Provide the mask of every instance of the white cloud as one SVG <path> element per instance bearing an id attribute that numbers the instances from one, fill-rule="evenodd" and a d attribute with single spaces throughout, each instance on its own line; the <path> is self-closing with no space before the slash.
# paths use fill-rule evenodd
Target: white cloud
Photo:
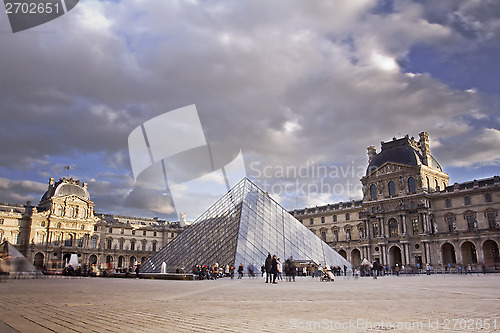
<path id="1" fill-rule="evenodd" d="M 24 168 L 28 179 L 35 168 L 44 178 L 65 163 L 88 164 L 87 170 L 79 173 L 100 182 L 110 179 L 109 188 L 132 189 L 127 149 L 127 134 L 143 122 L 167 111 L 195 103 L 208 141 L 230 141 L 240 146 L 247 162 L 260 161 L 262 166 L 302 165 L 306 162 L 366 165 L 365 147 L 396 136 L 415 135 L 424 130 L 430 132 L 436 157 L 449 165 L 467 165 L 476 161 L 491 162 L 495 149 L 487 140 L 497 140 L 498 121 L 487 123 L 498 114 L 498 106 L 479 91 L 458 91 L 424 73 L 408 73 L 404 66 L 413 47 L 423 45 L 446 51 L 446 56 L 476 48 L 478 43 L 493 43 L 498 37 L 499 20 L 489 8 L 496 8 L 495 1 L 433 1 L 423 4 L 410 1 L 396 1 L 392 12 L 376 12 L 377 1 L 284 1 L 150 2 L 137 1 L 105 2 L 87 0 L 63 17 L 50 23 L 52 33 L 5 36 L 0 61 L 0 132 L 2 141 L 10 144 L 0 146 L 0 165 L 13 173 Z M 108 197 L 104 188 L 96 189 L 96 199 L 102 206 L 101 210 L 117 210 L 126 194 Z M 148 205 L 146 192 L 133 198 L 134 204 L 144 198 L 143 208 L 169 212 L 167 201 L 152 198 Z M 306 205 L 343 199 L 339 196 L 322 194 Z M 111 169 L 122 179 L 94 175 L 102 172 L 102 168 Z M 466 37 L 456 22 L 462 22 L 474 34 Z M 463 141 L 469 152 L 466 159 L 461 154 Z M 296 201 L 280 194 L 279 200 L 288 203 Z M 357 195 L 352 192 L 346 192 L 344 200 Z M 357 181 L 354 176 L 341 181 Z"/>

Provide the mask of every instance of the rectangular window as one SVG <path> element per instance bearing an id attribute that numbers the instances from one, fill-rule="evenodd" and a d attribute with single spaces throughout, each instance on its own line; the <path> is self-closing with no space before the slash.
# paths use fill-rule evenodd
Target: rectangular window
<path id="1" fill-rule="evenodd" d="M 345 219 L 348 220 L 350 220 L 350 214 L 348 213 L 345 214 Z"/>
<path id="2" fill-rule="evenodd" d="M 378 237 L 378 223 L 373 223 L 372 225 L 373 237 Z"/>
<path id="3" fill-rule="evenodd" d="M 470 196 L 466 196 L 464 199 L 464 204 L 466 205 L 470 205 L 471 203 L 471 198 Z"/>
<path id="4" fill-rule="evenodd" d="M 98 227 L 96 224 L 94 227 L 94 231 L 98 231 Z"/>
<path id="5" fill-rule="evenodd" d="M 338 230 L 334 230 L 334 240 L 337 241 L 338 241 Z"/>
<path id="6" fill-rule="evenodd" d="M 136 234 L 136 230 L 134 228 L 132 231 L 132 235 L 135 235 Z"/>
<path id="7" fill-rule="evenodd" d="M 112 239 L 107 239 L 107 249 L 112 249 Z"/>
<path id="8" fill-rule="evenodd" d="M 413 234 L 418 234 L 419 232 L 419 225 L 418 220 L 417 218 L 413 218 L 411 219 L 412 225 L 412 230 Z"/>
<path id="9" fill-rule="evenodd" d="M 92 248 L 95 248 L 93 249 L 97 248 L 97 238 L 93 237 L 95 238 L 92 238 L 92 242 L 91 244 Z"/>
<path id="10" fill-rule="evenodd" d="M 337 222 L 337 215 L 333 215 L 333 222 Z"/>
<path id="11" fill-rule="evenodd" d="M 491 213 L 487 213 L 487 218 L 489 227 L 492 228 L 496 228 L 497 224 L 496 223 L 496 214 L 492 212 Z"/>
<path id="12" fill-rule="evenodd" d="M 4 219 L 2 219 L 4 218 L 0 219 L 0 225 L 3 225 L 4 223 Z"/>
<path id="13" fill-rule="evenodd" d="M 60 237 L 62 236 L 58 235 L 55 235 L 54 244 L 54 246 L 59 246 L 60 241 Z"/>
<path id="14" fill-rule="evenodd" d="M 175 235 L 174 233 L 171 233 L 171 236 L 172 238 L 176 236 Z"/>
<path id="15" fill-rule="evenodd" d="M 119 249 L 122 250 L 123 250 L 124 242 L 125 241 L 121 240 L 119 242 Z"/>
<path id="16" fill-rule="evenodd" d="M 124 229 L 121 229 L 121 232 L 119 233 L 124 234 Z"/>
<path id="17" fill-rule="evenodd" d="M 310 220 L 310 225 L 313 225 L 314 224 L 314 220 L 312 217 Z"/>
<path id="18" fill-rule="evenodd" d="M 321 223 L 323 223 L 324 225 L 325 221 L 325 217 L 321 217 Z"/>
<path id="19" fill-rule="evenodd" d="M 477 229 L 474 216 L 470 215 L 467 215 L 466 218 L 468 230 L 473 230 Z"/>
<path id="20" fill-rule="evenodd" d="M 351 229 L 346 229 L 346 240 L 349 241 L 351 240 Z"/>
<path id="21" fill-rule="evenodd" d="M 452 203 L 451 199 L 446 199 L 446 208 L 450 208 L 452 207 Z"/>
<path id="22" fill-rule="evenodd" d="M 37 242 L 39 245 L 43 245 L 44 243 L 44 234 L 38 234 L 38 237 Z"/>
<path id="23" fill-rule="evenodd" d="M 18 239 L 19 234 L 18 233 L 14 233 L 13 235 L 13 239 L 12 243 L 14 244 L 18 244 L 19 238 Z"/>
<path id="24" fill-rule="evenodd" d="M 456 230 L 455 218 L 453 217 L 447 217 L 446 219 L 448 226 L 449 232 L 457 231 Z"/>
<path id="25" fill-rule="evenodd" d="M 111 234 L 113 232 L 113 228 L 109 228 L 109 233 Z"/>
<path id="26" fill-rule="evenodd" d="M 157 231 L 153 232 L 153 236 L 156 237 L 157 236 L 157 232 L 155 232 Z"/>
<path id="27" fill-rule="evenodd" d="M 78 240 L 78 247 L 83 247 L 84 241 L 83 237 L 80 237 Z"/>
<path id="28" fill-rule="evenodd" d="M 146 231 L 143 231 L 143 236 L 146 236 Z"/>
<path id="29" fill-rule="evenodd" d="M 147 246 L 146 242 L 143 242 L 142 245 L 142 251 L 146 251 L 146 244 Z"/>
<path id="30" fill-rule="evenodd" d="M 486 193 L 485 196 L 485 201 L 488 202 L 492 202 L 492 194 L 490 193 Z"/>
<path id="31" fill-rule="evenodd" d="M 154 243 L 156 242 L 152 243 L 152 251 L 156 251 L 157 250 L 156 247 L 156 243 Z"/>
<path id="32" fill-rule="evenodd" d="M 131 242 L 130 248 L 131 246 L 131 251 L 135 251 L 135 242 Z"/>

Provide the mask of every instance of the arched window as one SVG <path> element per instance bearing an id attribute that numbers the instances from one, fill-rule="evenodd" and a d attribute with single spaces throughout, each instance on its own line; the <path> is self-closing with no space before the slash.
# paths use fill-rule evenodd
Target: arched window
<path id="1" fill-rule="evenodd" d="M 390 181 L 388 184 L 389 191 L 389 195 L 392 196 L 394 196 L 396 193 L 395 185 L 394 181 Z"/>
<path id="2" fill-rule="evenodd" d="M 408 191 L 411 193 L 415 193 L 416 191 L 416 186 L 415 179 L 412 177 L 411 176 L 408 180 Z"/>
<path id="3" fill-rule="evenodd" d="M 427 177 L 426 178 L 427 188 L 429 192 L 431 188 L 431 186 L 430 179 Z"/>
<path id="4" fill-rule="evenodd" d="M 68 234 L 67 239 L 66 237 L 64 246 L 68 246 L 69 247 L 73 246 L 73 236 L 72 234 Z"/>
<path id="5" fill-rule="evenodd" d="M 326 231 L 322 230 L 324 231 L 321 231 L 321 238 L 325 243 L 326 241 Z"/>
<path id="6" fill-rule="evenodd" d="M 393 218 L 390 218 L 388 222 L 389 233 L 390 237 L 397 237 L 399 233 L 397 220 Z"/>
<path id="7" fill-rule="evenodd" d="M 351 240 L 351 230 L 352 229 L 349 228 L 345 229 L 346 236 L 346 240 L 349 241 Z"/>
<path id="8" fill-rule="evenodd" d="M 122 268 L 123 266 L 124 261 L 124 257 L 123 256 L 119 256 L 118 261 L 118 268 Z"/>
<path id="9" fill-rule="evenodd" d="M 436 191 L 440 191 L 440 189 L 439 184 L 437 178 L 435 181 L 435 189 Z"/>
<path id="10" fill-rule="evenodd" d="M 375 200 L 377 197 L 377 189 L 375 184 L 372 184 L 370 187 L 370 195 L 371 199 Z"/>

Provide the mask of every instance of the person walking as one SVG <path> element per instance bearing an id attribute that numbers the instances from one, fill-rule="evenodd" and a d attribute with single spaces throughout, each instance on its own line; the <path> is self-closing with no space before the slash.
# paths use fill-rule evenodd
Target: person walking
<path id="1" fill-rule="evenodd" d="M 280 258 L 277 258 L 277 271 L 278 277 L 277 275 L 278 280 L 283 280 L 282 276 L 283 266 L 280 260 Z"/>
<path id="2" fill-rule="evenodd" d="M 266 279 L 265 283 L 272 282 L 271 279 L 272 260 L 272 258 L 270 252 L 268 252 L 268 255 L 265 261 L 265 263 Z"/>
<path id="3" fill-rule="evenodd" d="M 295 281 L 296 271 L 296 267 L 294 262 L 292 258 L 288 259 L 290 260 L 289 269 L 289 273 L 294 283 Z"/>
<path id="4" fill-rule="evenodd" d="M 238 279 L 242 279 L 244 272 L 244 268 L 242 263 L 240 263 L 238 270 Z"/>
<path id="5" fill-rule="evenodd" d="M 273 284 L 277 284 L 276 280 L 278 273 L 277 265 L 278 267 L 277 258 L 275 254 L 272 258 L 271 265 L 272 282 Z"/>
<path id="6" fill-rule="evenodd" d="M 377 279 L 378 269 L 379 271 L 379 265 L 377 261 L 375 259 L 372 264 L 372 270 L 373 278 L 376 279 Z"/>

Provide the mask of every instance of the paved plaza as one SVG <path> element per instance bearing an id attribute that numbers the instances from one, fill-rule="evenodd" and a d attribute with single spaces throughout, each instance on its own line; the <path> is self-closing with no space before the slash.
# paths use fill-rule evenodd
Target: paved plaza
<path id="1" fill-rule="evenodd" d="M 381 332 L 390 331 L 413 332 L 500 332 L 500 275 L 464 275 L 424 276 L 386 276 L 375 280 L 371 278 L 337 278 L 335 282 L 321 282 L 316 278 L 298 278 L 295 283 L 281 282 L 275 285 L 264 283 L 263 279 L 222 279 L 214 281 L 180 281 L 100 278 L 53 278 L 10 280 L 0 284 L 0 332 L 261 332 L 321 332 L 325 331 L 342 332 Z"/>

